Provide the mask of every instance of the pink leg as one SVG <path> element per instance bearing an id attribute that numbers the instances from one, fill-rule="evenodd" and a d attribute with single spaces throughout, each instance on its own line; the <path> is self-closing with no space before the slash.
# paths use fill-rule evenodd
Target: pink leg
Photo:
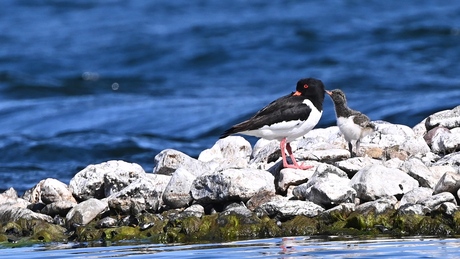
<path id="1" fill-rule="evenodd" d="M 283 167 L 286 168 L 290 168 L 306 170 L 311 168 L 314 166 L 300 165 L 298 164 L 292 152 L 292 149 L 289 143 L 286 143 L 286 138 L 285 138 L 281 140 L 280 145 L 283 162 Z M 288 163 L 287 161 L 285 151 L 287 150 L 290 157 L 293 163 L 293 165 L 289 164 Z"/>

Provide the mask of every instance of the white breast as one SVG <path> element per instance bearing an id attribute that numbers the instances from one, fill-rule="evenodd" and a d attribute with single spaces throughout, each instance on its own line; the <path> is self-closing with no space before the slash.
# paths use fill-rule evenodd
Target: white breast
<path id="1" fill-rule="evenodd" d="M 350 142 L 350 141 L 354 140 L 358 140 L 360 138 L 362 130 L 360 126 L 354 123 L 353 120 L 354 116 L 350 116 L 352 117 L 344 118 L 346 117 L 341 117 L 337 118 L 337 125 L 344 136 L 346 141 Z"/>

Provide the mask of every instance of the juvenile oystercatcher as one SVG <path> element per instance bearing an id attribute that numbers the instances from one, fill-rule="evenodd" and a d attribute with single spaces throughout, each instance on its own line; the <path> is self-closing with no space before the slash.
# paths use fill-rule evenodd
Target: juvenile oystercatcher
<path id="1" fill-rule="evenodd" d="M 345 140 L 348 142 L 348 146 L 351 157 L 355 156 L 358 153 L 360 145 L 360 140 L 371 133 L 375 130 L 375 125 L 370 121 L 369 117 L 362 113 L 358 111 L 350 109 L 347 105 L 346 97 L 342 90 L 337 89 L 330 91 L 326 91 L 333 101 L 336 113 L 337 125 L 344 136 Z M 353 153 L 353 147 L 352 142 L 355 142 L 356 153 Z"/>
<path id="2" fill-rule="evenodd" d="M 293 168 L 306 170 L 312 167 L 298 164 L 292 152 L 290 142 L 304 135 L 312 129 L 313 129 L 320 119 L 323 111 L 323 104 L 325 93 L 324 85 L 321 80 L 310 78 L 306 78 L 298 81 L 295 91 L 272 102 L 256 113 L 252 118 L 235 125 L 223 133 L 219 138 L 224 138 L 232 134 L 238 133 L 263 138 L 269 140 L 279 140 L 283 164 L 284 168 Z M 294 164 L 288 164 L 286 157 L 286 149 Z"/>

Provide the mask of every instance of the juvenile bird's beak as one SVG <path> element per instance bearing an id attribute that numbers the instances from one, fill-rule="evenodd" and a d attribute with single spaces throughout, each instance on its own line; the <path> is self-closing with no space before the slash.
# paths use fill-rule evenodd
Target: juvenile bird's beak
<path id="1" fill-rule="evenodd" d="M 332 96 L 332 92 L 331 91 L 325 90 L 325 91 L 328 95 Z"/>

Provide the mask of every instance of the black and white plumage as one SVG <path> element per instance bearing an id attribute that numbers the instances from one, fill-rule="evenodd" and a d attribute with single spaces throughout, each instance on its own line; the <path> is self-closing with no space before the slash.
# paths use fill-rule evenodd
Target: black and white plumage
<path id="1" fill-rule="evenodd" d="M 323 103 L 325 94 L 325 90 L 322 81 L 312 78 L 306 78 L 298 81 L 295 91 L 272 102 L 257 112 L 254 116 L 247 120 L 235 125 L 223 133 L 220 138 L 226 137 L 232 134 L 238 133 L 262 138 L 270 140 L 279 140 L 284 167 L 289 168 L 308 169 L 312 166 L 299 165 L 293 155 L 290 142 L 304 135 L 316 126 L 320 119 L 323 111 Z M 286 149 L 294 165 L 288 164 L 286 159 Z"/>
<path id="2" fill-rule="evenodd" d="M 332 100 L 334 104 L 336 114 L 337 124 L 345 139 L 348 143 L 349 152 L 352 157 L 358 153 L 360 145 L 360 140 L 371 133 L 375 130 L 375 125 L 370 121 L 369 117 L 362 113 L 358 111 L 351 109 L 347 106 L 347 102 L 346 97 L 342 90 L 337 89 L 330 91 L 326 91 L 327 94 L 330 95 Z M 353 147 L 352 142 L 355 142 L 356 153 L 353 153 Z"/>

